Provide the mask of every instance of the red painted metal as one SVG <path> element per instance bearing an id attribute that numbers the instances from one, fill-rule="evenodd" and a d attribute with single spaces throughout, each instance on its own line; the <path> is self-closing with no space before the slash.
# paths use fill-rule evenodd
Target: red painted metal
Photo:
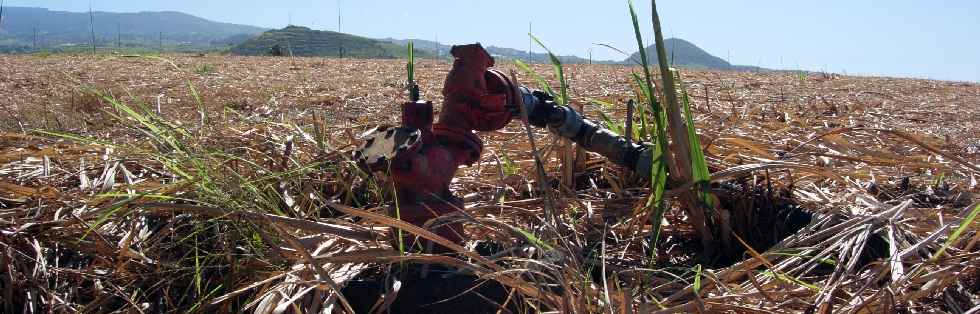
<path id="1" fill-rule="evenodd" d="M 421 130 L 421 146 L 397 155 L 391 162 L 390 167 L 397 195 L 398 214 L 402 220 L 422 227 L 431 220 L 464 208 L 464 202 L 451 192 L 449 185 L 461 165 L 471 165 L 479 160 L 483 149 L 483 142 L 474 131 L 492 131 L 505 127 L 514 116 L 506 105 L 515 103 L 514 85 L 501 73 L 490 69 L 494 64 L 494 60 L 480 44 L 454 46 L 451 52 L 455 59 L 442 91 L 445 101 L 439 115 L 439 121 L 433 125 L 433 107 L 431 102 L 407 102 L 402 105 L 402 125 Z M 432 231 L 456 243 L 461 243 L 463 238 L 463 228 L 460 222 L 446 224 Z M 406 241 L 406 246 L 413 247 L 424 242 Z"/>

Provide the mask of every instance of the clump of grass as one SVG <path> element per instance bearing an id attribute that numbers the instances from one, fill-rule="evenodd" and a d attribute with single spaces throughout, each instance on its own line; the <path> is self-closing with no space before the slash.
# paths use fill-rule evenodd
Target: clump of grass
<path id="1" fill-rule="evenodd" d="M 640 30 L 638 18 L 632 1 L 628 1 L 628 5 L 640 56 L 640 60 L 643 72 L 643 80 L 635 73 L 633 73 L 634 82 L 640 87 L 641 94 L 637 95 L 641 99 L 645 99 L 646 103 L 654 118 L 652 131 L 648 125 L 645 106 L 640 106 L 641 128 L 647 135 L 648 142 L 654 143 L 654 151 L 651 171 L 649 175 L 652 192 L 645 209 L 649 212 L 648 217 L 652 217 L 651 225 L 654 229 L 650 244 L 651 253 L 654 257 L 658 252 L 657 247 L 660 238 L 662 221 L 667 205 L 663 196 L 669 176 L 668 166 L 671 161 L 669 154 L 670 150 L 667 133 L 667 114 L 655 95 L 654 83 L 651 76 L 647 54 Z"/>
<path id="2" fill-rule="evenodd" d="M 109 288 L 110 308 L 127 308 L 126 303 L 115 304 L 128 298 L 160 300 L 137 309 L 153 311 L 190 310 L 213 307 L 210 303 L 222 295 L 234 291 L 240 282 L 264 280 L 252 272 L 264 269 L 270 271 L 281 265 L 282 246 L 290 247 L 291 233 L 339 232 L 362 242 L 376 237 L 365 229 L 351 233 L 320 222 L 302 220 L 321 216 L 319 192 L 304 195 L 303 190 L 316 191 L 308 182 L 324 175 L 350 176 L 337 182 L 354 182 L 360 180 L 356 172 L 345 172 L 347 160 L 335 152 L 312 161 L 309 156 L 292 156 L 293 140 L 288 136 L 278 138 L 286 148 L 273 150 L 249 145 L 237 147 L 224 136 L 229 130 L 206 125 L 207 113 L 192 84 L 191 87 L 203 121 L 196 127 L 209 132 L 201 132 L 162 118 L 142 104 L 127 104 L 111 96 L 95 91 L 90 92 L 110 106 L 104 113 L 141 136 L 142 142 L 126 143 L 55 131 L 36 131 L 40 134 L 71 140 L 78 143 L 111 149 L 115 153 L 106 156 L 108 169 L 143 169 L 140 175 L 123 170 L 127 185 L 122 189 L 111 183 L 88 202 L 91 208 L 81 211 L 81 225 L 69 225 L 62 234 L 69 237 L 76 233 L 85 245 L 97 248 L 100 241 L 126 239 L 122 256 L 76 260 L 71 262 L 98 268 L 107 263 L 119 269 L 149 267 L 157 269 L 138 278 L 117 278 L 101 283 Z M 306 133 L 296 125 L 269 124 L 287 133 Z M 222 306 L 227 309 L 242 309 L 248 297 Z M 97 182 L 113 182 L 120 172 L 102 174 Z M 130 286 L 151 288 L 132 295 L 122 293 Z M 241 263 L 258 263 L 267 265 L 242 272 Z M 139 164 L 115 161 L 117 154 L 133 160 L 140 160 Z M 129 232 L 141 229 L 142 235 L 136 238 Z M 169 277 L 154 285 L 144 282 Z M 285 231 L 278 225 L 291 225 L 291 231 Z M 177 277 L 163 276 L 168 272 L 180 273 Z M 23 300 L 26 307 L 32 307 L 32 300 Z M 85 299 L 86 295 L 78 294 L 70 297 Z M 83 280 L 78 285 L 92 285 Z M 245 295 L 254 297 L 258 291 Z M 153 177 L 142 177 L 153 172 Z"/>
<path id="3" fill-rule="evenodd" d="M 674 78 L 674 72 L 670 69 L 655 0 L 651 0 L 651 5 L 656 47 L 662 83 L 663 98 L 666 102 L 666 112 L 668 128 L 672 138 L 670 170 L 670 176 L 673 181 L 683 184 L 693 182 L 701 185 L 706 184 L 710 177 L 707 173 L 706 163 L 702 154 L 701 158 L 693 158 L 701 150 L 694 127 L 685 122 L 684 107 L 678 99 L 678 95 Z M 692 194 L 682 195 L 680 199 L 681 204 L 691 219 L 691 223 L 699 235 L 703 246 L 710 250 L 718 246 L 714 241 L 714 236 L 712 231 L 711 214 L 705 212 L 713 210 L 710 194 L 703 189 L 696 194 L 700 196 L 700 201 Z M 646 51 L 641 46 L 640 51 Z"/>
<path id="4" fill-rule="evenodd" d="M 215 72 L 215 66 L 210 64 L 202 64 L 195 67 L 194 72 L 195 73 L 204 76 L 209 75 Z"/>

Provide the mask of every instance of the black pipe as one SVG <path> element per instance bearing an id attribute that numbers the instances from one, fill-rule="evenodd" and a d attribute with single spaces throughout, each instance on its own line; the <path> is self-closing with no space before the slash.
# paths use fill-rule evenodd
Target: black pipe
<path id="1" fill-rule="evenodd" d="M 598 125 L 592 121 L 584 118 L 579 113 L 569 106 L 558 106 L 553 101 L 553 97 L 547 93 L 521 87 L 525 108 L 528 113 L 529 122 L 536 127 L 547 127 L 552 133 L 571 140 L 587 151 L 598 153 L 616 164 L 623 166 L 641 175 L 650 173 L 654 150 L 651 144 L 645 143 L 632 143 L 623 136 L 618 135 L 609 130 Z"/>

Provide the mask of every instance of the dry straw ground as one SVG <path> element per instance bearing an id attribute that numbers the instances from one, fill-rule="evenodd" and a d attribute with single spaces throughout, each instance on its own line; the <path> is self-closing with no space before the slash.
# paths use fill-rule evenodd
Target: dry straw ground
<path id="1" fill-rule="evenodd" d="M 546 229 L 529 146 L 518 122 L 499 132 L 481 134 L 488 143 L 481 163 L 461 170 L 452 187 L 469 202 L 459 215 L 474 240 L 492 240 L 497 248 L 491 256 L 460 252 L 446 256 L 397 251 L 386 242 L 393 227 L 431 239 L 431 235 L 383 216 L 388 184 L 384 178 L 370 179 L 346 161 L 359 133 L 377 124 L 398 124 L 397 104 L 405 100 L 404 61 L 173 55 L 156 57 L 55 55 L 51 56 L 0 56 L 0 281 L 1 311 L 115 312 L 343 311 L 358 298 L 335 293 L 350 282 L 374 279 L 391 287 L 383 275 L 407 272 L 408 262 L 441 266 L 503 285 L 505 293 L 495 301 L 503 311 L 631 312 L 978 312 L 980 289 L 976 214 L 980 159 L 980 85 L 926 80 L 859 77 L 825 74 L 682 71 L 717 190 L 741 195 L 742 223 L 763 236 L 774 237 L 789 223 L 751 218 L 757 207 L 803 208 L 813 216 L 805 227 L 783 239 L 749 239 L 727 260 L 702 256 L 682 213 L 670 211 L 658 251 L 650 252 L 645 185 L 594 155 L 577 170 L 577 186 L 552 185 L 557 193 L 563 237 Z M 600 111 L 622 122 L 627 100 L 634 95 L 630 66 L 574 65 L 567 68 L 572 102 L 598 121 Z M 424 98 L 440 103 L 439 91 L 450 63 L 423 59 L 415 68 Z M 561 176 L 555 139 L 540 129 L 537 135 L 551 177 Z M 398 289 L 391 289 L 377 307 L 389 306 Z M 620 106 L 612 109 L 591 103 L 594 98 Z M 751 203 L 778 198 L 792 204 Z M 535 69 L 550 74 L 550 65 Z"/>

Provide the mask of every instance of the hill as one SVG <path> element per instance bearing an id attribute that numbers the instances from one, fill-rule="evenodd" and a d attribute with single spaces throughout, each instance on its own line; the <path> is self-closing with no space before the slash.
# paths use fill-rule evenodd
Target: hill
<path id="1" fill-rule="evenodd" d="M 665 39 L 665 45 L 673 65 L 679 67 L 722 70 L 749 71 L 764 71 L 767 69 L 751 66 L 733 65 L 718 57 L 714 56 L 686 40 L 675 38 Z M 527 61 L 529 56 L 527 51 L 517 49 L 492 46 L 485 47 L 491 55 L 498 58 Z M 413 39 L 416 49 L 428 51 L 433 54 L 446 55 L 452 46 L 426 40 Z M 603 64 L 638 64 L 640 58 L 638 53 L 634 53 L 628 58 L 622 61 L 606 60 L 591 60 L 592 63 Z M 564 64 L 574 64 L 589 63 L 590 59 L 569 55 L 558 57 Z M 545 53 L 531 53 L 531 63 L 550 63 L 550 57 Z M 410 40 L 387 38 L 383 41 L 405 46 Z M 656 47 L 652 45 L 647 48 L 652 63 L 656 64 Z"/>
<path id="2" fill-rule="evenodd" d="M 97 46 L 115 46 L 119 44 L 132 47 L 144 46 L 157 47 L 162 39 L 164 45 L 173 46 L 177 45 L 207 47 L 213 44 L 260 33 L 267 30 L 259 27 L 217 22 L 179 12 L 157 12 L 117 13 L 93 11 Z M 39 48 L 55 48 L 61 46 L 90 45 L 91 37 L 90 17 L 88 13 L 54 11 L 42 8 L 20 7 L 5 7 L 3 11 L 3 22 L 0 28 L 0 46 L 33 46 L 36 31 Z"/>
<path id="3" fill-rule="evenodd" d="M 705 51 L 692 43 L 682 39 L 676 38 L 670 38 L 663 41 L 668 55 L 668 62 L 675 66 L 690 68 L 715 69 L 718 70 L 732 70 L 739 69 L 728 62 Z M 648 57 L 651 64 L 657 64 L 657 58 L 656 45 L 651 45 L 646 48 Z M 635 52 L 626 59 L 621 62 L 625 63 L 639 63 L 640 57 L 639 52 Z M 747 69 L 752 67 L 741 67 Z"/>
<path id="4" fill-rule="evenodd" d="M 217 22 L 179 12 L 156 12 L 118 13 L 94 11 L 96 46 L 101 47 L 144 49 L 165 49 L 191 52 L 230 48 L 233 53 L 243 55 L 268 55 L 272 47 L 278 43 L 288 53 L 299 56 L 340 56 L 342 46 L 344 56 L 364 58 L 391 58 L 404 56 L 408 39 L 375 39 L 337 32 L 313 30 L 305 27 L 293 26 L 273 31 L 259 27 Z M 42 50 L 57 51 L 61 50 L 86 49 L 91 43 L 90 17 L 88 13 L 54 11 L 42 8 L 18 7 L 5 7 L 3 21 L 0 25 L 0 52 L 28 52 Z M 732 65 L 683 39 L 671 38 L 664 42 L 674 66 L 720 70 L 753 71 L 766 70 L 757 67 Z M 496 58 L 527 61 L 530 57 L 530 63 L 551 63 L 548 55 L 510 48 L 487 46 L 488 52 Z M 447 57 L 451 46 L 428 40 L 414 39 L 417 55 L 422 58 Z M 625 60 L 592 60 L 574 55 L 558 56 L 562 62 L 568 64 L 592 63 L 611 64 L 635 64 L 639 57 L 637 52 Z M 655 48 L 649 46 L 650 56 L 655 56 Z"/>
<path id="5" fill-rule="evenodd" d="M 299 26 L 290 26 L 279 30 L 271 30 L 231 48 L 232 53 L 240 55 L 268 55 L 275 45 L 279 45 L 283 50 L 284 54 L 290 54 L 296 56 L 345 57 L 368 58 L 388 58 L 403 57 L 407 55 L 406 49 L 399 45 L 384 41 L 342 33 L 330 31 L 321 31 Z M 417 50 L 417 57 L 431 57 L 435 55 L 427 50 Z"/>
<path id="6" fill-rule="evenodd" d="M 416 49 L 426 51 L 435 55 L 447 56 L 452 46 L 439 43 L 433 41 L 417 39 L 400 39 L 386 38 L 381 40 L 402 46 L 406 46 L 409 41 L 413 41 Z M 485 46 L 486 50 L 496 58 L 526 61 L 528 60 L 528 52 L 523 50 L 493 46 Z M 558 56 L 562 62 L 566 64 L 571 64 L 590 63 L 589 59 L 571 55 Z M 550 63 L 550 57 L 545 53 L 531 53 L 531 63 Z M 594 63 L 614 64 L 618 61 L 600 60 L 593 60 Z"/>

